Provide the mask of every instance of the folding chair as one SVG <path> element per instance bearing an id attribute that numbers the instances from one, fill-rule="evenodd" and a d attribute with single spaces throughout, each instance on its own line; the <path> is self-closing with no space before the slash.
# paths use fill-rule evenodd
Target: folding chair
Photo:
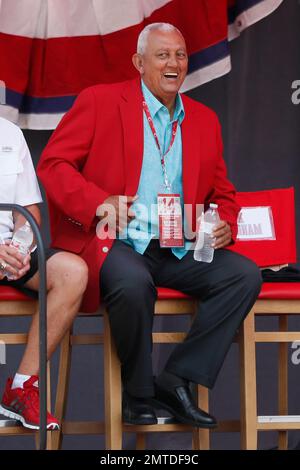
<path id="1" fill-rule="evenodd" d="M 293 429 L 300 429 L 300 416 L 288 416 L 288 354 L 287 343 L 293 341 L 300 341 L 300 331 L 294 332 L 288 331 L 288 315 L 300 315 L 300 282 L 284 282 L 264 283 L 259 297 L 243 324 L 241 330 L 241 397 L 242 411 L 241 415 L 242 447 L 246 449 L 257 449 L 257 431 L 275 430 L 279 432 L 279 449 L 287 449 L 287 431 Z M 271 230 L 273 221 L 273 238 L 260 239 L 258 224 L 250 220 L 249 227 L 241 227 L 240 231 L 244 234 L 251 231 L 254 236 L 252 241 L 239 239 L 232 249 L 253 259 L 260 267 L 264 267 L 296 262 L 296 238 L 294 204 L 294 188 L 289 188 L 249 193 L 238 193 L 238 202 L 242 207 L 253 208 L 263 208 L 271 214 L 269 228 Z M 278 416 L 257 416 L 256 343 L 279 343 L 278 380 Z M 255 319 L 259 316 L 277 316 L 279 321 L 278 331 L 268 331 L 260 332 L 256 330 Z M 242 220 L 241 225 L 247 225 L 247 221 Z"/>
<path id="2" fill-rule="evenodd" d="M 69 384 L 72 355 L 73 346 L 84 345 L 102 345 L 104 333 L 100 334 L 73 334 L 73 329 L 71 329 L 65 335 L 61 343 L 58 379 L 54 414 L 60 423 L 60 429 L 52 432 L 52 450 L 60 450 L 64 435 L 97 435 L 104 434 L 105 430 L 105 426 L 103 422 L 99 421 L 72 421 L 66 419 L 66 412 Z M 87 314 L 79 312 L 78 316 L 83 317 L 99 317 L 99 320 L 103 315 L 103 308 L 101 305 L 99 310 L 93 314 Z M 101 365 L 99 360 L 99 370 Z"/>
<path id="3" fill-rule="evenodd" d="M 24 294 L 15 288 L 8 286 L 0 286 L 0 318 L 14 318 L 22 316 L 32 316 L 37 311 L 38 301 Z M 10 436 L 17 435 L 26 435 L 31 434 L 36 435 L 36 443 L 38 448 L 38 434 L 36 431 L 23 427 L 20 423 L 15 420 L 6 418 L 0 420 L 0 435 Z M 0 340 L 6 349 L 6 345 L 15 345 L 26 344 L 27 340 L 27 334 L 21 333 L 0 333 Z M 47 369 L 47 403 L 48 409 L 51 409 L 50 378 L 50 367 L 48 362 Z M 52 431 L 47 431 L 47 449 L 51 449 L 51 435 Z"/>
<path id="4" fill-rule="evenodd" d="M 32 215 L 26 208 L 16 204 L 0 203 L 0 211 L 14 211 L 22 214 L 29 223 L 33 232 L 36 241 L 38 253 L 39 273 L 40 280 L 39 285 L 39 301 L 34 305 L 29 306 L 29 311 L 26 301 L 30 301 L 24 295 L 23 298 L 18 291 L 9 287 L 0 286 L 2 297 L 2 307 L 1 311 L 3 316 L 26 315 L 35 313 L 30 307 L 38 306 L 39 316 L 39 347 L 40 371 L 39 375 L 40 397 L 40 430 L 37 441 L 37 447 L 42 450 L 51 447 L 51 436 L 47 431 L 46 427 L 47 419 L 47 404 L 50 410 L 50 374 L 47 370 L 46 357 L 47 349 L 46 304 L 46 271 L 45 256 L 42 238 L 37 223 Z M 9 340 L 18 342 L 16 343 L 21 345 L 24 338 L 12 335 L 4 335 L 0 340 L 5 341 Z M 9 429 L 14 427 L 13 423 L 6 420 L 1 427 L 4 431 L 2 434 L 9 433 Z M 48 377 L 48 395 L 46 387 L 47 375 Z M 48 402 L 45 397 L 48 396 Z"/>
<path id="5" fill-rule="evenodd" d="M 132 432 L 137 434 L 137 442 L 136 449 L 145 449 L 145 435 L 152 432 L 191 432 L 193 449 L 205 449 L 209 448 L 209 434 L 207 430 L 203 429 L 198 429 L 188 425 L 182 424 L 171 418 L 158 417 L 158 424 L 152 425 L 126 425 L 122 423 L 122 414 L 121 410 L 122 396 L 121 371 L 120 363 L 115 348 L 111 335 L 108 316 L 107 312 L 104 312 L 104 357 L 105 377 L 104 381 L 105 385 L 105 425 L 106 449 L 122 449 L 122 440 L 123 432 Z M 169 316 L 187 315 L 192 319 L 195 313 L 197 304 L 197 300 L 175 290 L 167 288 L 158 288 L 158 297 L 155 306 L 155 315 L 171 317 Z M 181 332 L 175 331 L 171 332 L 159 332 L 153 333 L 153 344 L 179 343 L 185 338 L 186 334 Z M 197 401 L 199 406 L 204 410 L 208 410 L 208 396 L 207 389 L 199 385 L 197 388 Z"/>

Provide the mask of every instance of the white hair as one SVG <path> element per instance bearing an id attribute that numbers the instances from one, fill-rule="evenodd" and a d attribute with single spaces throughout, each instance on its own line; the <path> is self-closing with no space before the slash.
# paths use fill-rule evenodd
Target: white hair
<path id="1" fill-rule="evenodd" d="M 173 25 L 168 23 L 151 23 L 144 28 L 139 35 L 137 43 L 137 53 L 142 54 L 146 53 L 145 52 L 148 40 L 149 33 L 152 31 L 158 30 L 163 31 L 177 31 L 182 37 L 182 33 Z"/>

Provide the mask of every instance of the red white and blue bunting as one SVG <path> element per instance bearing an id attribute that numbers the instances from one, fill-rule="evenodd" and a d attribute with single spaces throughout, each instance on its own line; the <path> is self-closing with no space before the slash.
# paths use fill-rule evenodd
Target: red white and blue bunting
<path id="1" fill-rule="evenodd" d="M 186 40 L 189 53 L 189 71 L 181 91 L 189 90 L 229 72 L 231 68 L 229 41 L 235 38 L 246 28 L 274 11 L 284 0 L 0 0 L 0 104 L 0 115 L 16 123 L 22 128 L 37 129 L 54 129 L 63 115 L 71 106 L 78 93 L 86 87 L 99 83 L 109 83 L 121 81 L 134 77 L 136 72 L 132 65 L 131 56 L 135 52 L 138 34 L 146 24 L 154 22 L 166 22 L 174 24 L 181 30 Z"/>

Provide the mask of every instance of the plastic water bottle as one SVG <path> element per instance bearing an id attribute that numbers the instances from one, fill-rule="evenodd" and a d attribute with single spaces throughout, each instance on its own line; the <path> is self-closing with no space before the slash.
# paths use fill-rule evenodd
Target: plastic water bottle
<path id="1" fill-rule="evenodd" d="M 214 254 L 214 248 L 211 246 L 215 239 L 211 238 L 212 232 L 214 228 L 220 221 L 217 204 L 210 203 L 209 209 L 205 213 L 201 215 L 199 231 L 198 230 L 197 240 L 194 252 L 194 258 L 196 261 L 200 261 L 209 263 L 212 262 Z"/>
<path id="2" fill-rule="evenodd" d="M 23 257 L 23 258 L 28 254 L 30 253 L 30 248 L 33 242 L 33 233 L 30 225 L 28 221 L 26 221 L 24 225 L 19 228 L 14 234 L 11 242 L 10 245 L 11 246 L 15 247 L 18 251 Z M 9 272 L 4 273 L 6 274 L 7 279 L 12 279 L 13 275 Z"/>

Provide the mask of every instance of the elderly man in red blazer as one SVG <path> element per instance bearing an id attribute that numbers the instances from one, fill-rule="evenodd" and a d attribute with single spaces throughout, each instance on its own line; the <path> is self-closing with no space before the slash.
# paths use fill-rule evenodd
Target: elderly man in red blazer
<path id="1" fill-rule="evenodd" d="M 101 297 L 107 306 L 113 335 L 122 366 L 123 394 L 123 421 L 134 424 L 153 424 L 157 421 L 154 406 L 166 409 L 180 421 L 199 427 L 216 427 L 216 419 L 197 407 L 190 392 L 189 381 L 212 387 L 237 329 L 251 308 L 260 290 L 261 278 L 257 266 L 249 260 L 224 248 L 235 240 L 237 228 L 236 221 L 239 208 L 235 201 L 235 189 L 227 178 L 222 153 L 222 142 L 219 122 L 214 112 L 178 92 L 186 75 L 188 62 L 185 42 L 181 33 L 172 25 L 157 23 L 147 26 L 139 36 L 137 51 L 132 60 L 141 77 L 122 83 L 94 86 L 83 91 L 57 128 L 43 153 L 38 169 L 38 173 L 46 189 L 49 203 L 53 246 L 79 254 L 89 265 L 89 281 L 82 308 L 89 312 L 97 309 Z M 154 380 L 151 359 L 153 310 L 156 297 L 156 285 L 174 288 L 201 299 L 197 316 L 184 342 L 176 346 L 162 372 Z M 214 257 L 211 263 L 194 261 L 191 241 L 185 235 L 184 227 L 195 228 L 196 204 L 218 204 L 221 222 L 214 229 Z M 180 212 L 157 217 L 159 194 L 167 209 L 175 200 Z M 144 209 L 154 205 L 154 217 L 149 224 Z M 170 221 L 173 225 L 169 233 L 165 229 Z"/>

